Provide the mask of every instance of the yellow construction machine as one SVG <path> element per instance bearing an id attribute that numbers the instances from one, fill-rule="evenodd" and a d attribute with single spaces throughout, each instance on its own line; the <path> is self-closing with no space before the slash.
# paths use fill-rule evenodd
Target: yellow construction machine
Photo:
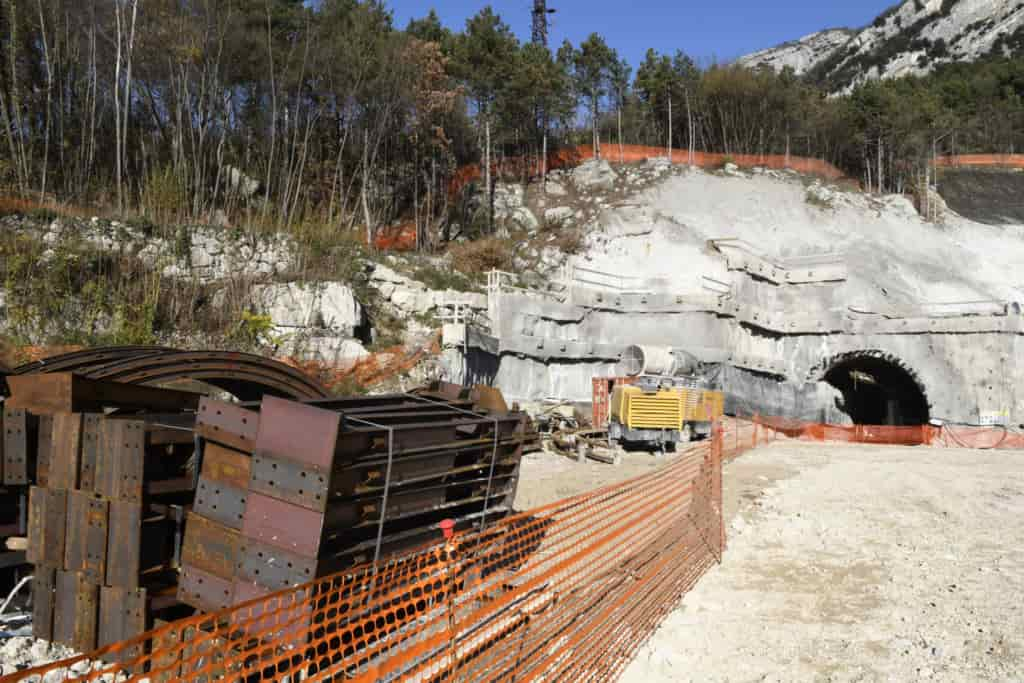
<path id="1" fill-rule="evenodd" d="M 699 370 L 700 364 L 690 355 L 678 350 L 634 346 L 629 348 L 619 369 L 624 376 L 633 378 L 630 384 L 619 383 L 613 390 L 610 400 L 609 440 L 625 446 L 633 445 L 657 448 L 662 451 L 674 450 L 678 444 L 709 436 L 713 422 L 724 414 L 724 396 L 721 392 L 708 390 Z"/>

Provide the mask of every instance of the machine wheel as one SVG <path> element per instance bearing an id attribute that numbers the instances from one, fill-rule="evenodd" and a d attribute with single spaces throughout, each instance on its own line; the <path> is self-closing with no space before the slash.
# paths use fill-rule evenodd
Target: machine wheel
<path id="1" fill-rule="evenodd" d="M 685 424 L 682 429 L 680 433 L 680 437 L 679 444 L 686 444 L 691 442 L 694 438 L 694 432 L 693 428 L 691 424 Z"/>

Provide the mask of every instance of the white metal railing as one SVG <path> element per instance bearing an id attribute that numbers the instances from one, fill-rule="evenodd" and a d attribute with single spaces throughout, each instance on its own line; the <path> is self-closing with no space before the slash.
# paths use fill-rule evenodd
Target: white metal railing
<path id="1" fill-rule="evenodd" d="M 714 238 L 707 241 L 708 245 L 713 249 L 721 253 L 723 249 L 731 249 L 744 252 L 774 266 L 784 270 L 796 267 L 807 267 L 813 265 L 839 264 L 844 261 L 843 255 L 835 252 L 825 252 L 782 258 L 765 256 L 763 252 L 741 238 Z"/>
<path id="2" fill-rule="evenodd" d="M 861 315 L 880 316 L 891 319 L 916 318 L 945 318 L 975 316 L 981 315 L 988 316 L 996 316 L 1019 315 L 1021 311 L 1021 305 L 1012 301 L 994 300 L 977 300 L 946 302 L 918 302 L 896 307 L 887 311 L 875 310 L 855 305 L 848 306 L 849 312 Z"/>
<path id="3" fill-rule="evenodd" d="M 627 276 L 615 273 L 584 267 L 572 263 L 566 266 L 565 281 L 570 285 L 577 283 L 612 290 L 618 293 L 627 294 L 648 294 L 652 293 L 649 289 L 645 289 L 641 286 L 645 279 L 637 276 Z"/>

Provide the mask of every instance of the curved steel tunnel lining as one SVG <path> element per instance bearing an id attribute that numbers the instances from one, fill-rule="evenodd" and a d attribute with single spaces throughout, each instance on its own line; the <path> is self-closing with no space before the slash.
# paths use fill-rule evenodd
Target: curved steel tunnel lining
<path id="1" fill-rule="evenodd" d="M 21 366 L 14 370 L 14 374 L 73 372 L 92 378 L 143 384 L 190 379 L 199 380 L 233 394 L 241 400 L 256 400 L 265 393 L 286 398 L 301 399 L 327 398 L 330 394 L 319 382 L 298 370 L 275 360 L 252 354 L 221 351 L 181 351 L 159 347 L 112 347 L 68 353 Z"/>

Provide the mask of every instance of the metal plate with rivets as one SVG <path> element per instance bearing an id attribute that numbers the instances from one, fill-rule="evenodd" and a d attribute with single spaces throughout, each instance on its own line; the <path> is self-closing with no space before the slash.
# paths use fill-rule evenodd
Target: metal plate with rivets
<path id="1" fill-rule="evenodd" d="M 249 539 L 243 539 L 240 549 L 240 558 L 238 564 L 238 576 L 244 579 L 248 579 L 273 590 L 278 590 L 306 583 L 317 577 L 317 562 L 315 558 L 305 557 L 289 552 L 280 548 Z"/>
<path id="2" fill-rule="evenodd" d="M 319 469 L 295 461 L 272 457 L 258 452 L 252 458 L 251 490 L 320 512 L 326 511 L 329 494 L 329 474 Z"/>
<path id="3" fill-rule="evenodd" d="M 212 481 L 203 476 L 199 480 L 193 509 L 197 514 L 231 528 L 236 529 L 242 528 L 248 495 L 248 491 L 217 481 Z"/>

